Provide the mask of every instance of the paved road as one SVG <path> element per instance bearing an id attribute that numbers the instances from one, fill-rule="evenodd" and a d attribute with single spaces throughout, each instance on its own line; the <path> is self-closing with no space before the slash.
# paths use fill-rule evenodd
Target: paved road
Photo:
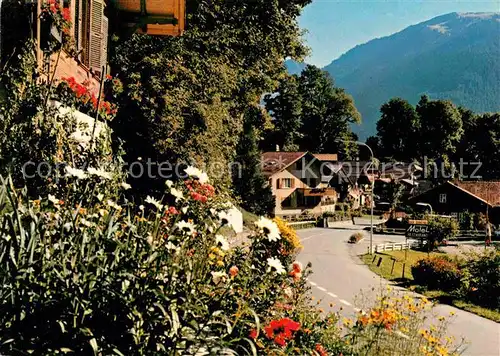
<path id="1" fill-rule="evenodd" d="M 347 239 L 353 232 L 352 230 L 360 229 L 364 226 L 346 226 L 342 229 L 321 229 L 317 228 L 298 231 L 304 248 L 298 258 L 303 264 L 312 263 L 313 274 L 309 278 L 312 288 L 313 296 L 320 301 L 320 306 L 326 310 L 331 310 L 330 303 L 335 303 L 333 308 L 337 310 L 342 306 L 342 315 L 351 316 L 358 311 L 359 304 L 356 297 L 362 291 L 367 295 L 374 295 L 370 288 L 380 289 L 380 286 L 384 286 L 388 283 L 369 270 L 356 256 L 367 251 L 369 242 L 368 238 L 356 245 L 346 244 Z M 449 334 L 459 339 L 464 336 L 470 343 L 463 355 L 500 356 L 500 325 L 492 321 L 446 305 L 437 305 L 434 311 L 440 315 L 448 315 L 452 310 L 456 315 L 455 319 L 449 328 Z M 374 235 L 374 244 L 390 242 L 404 242 L 404 236 Z"/>

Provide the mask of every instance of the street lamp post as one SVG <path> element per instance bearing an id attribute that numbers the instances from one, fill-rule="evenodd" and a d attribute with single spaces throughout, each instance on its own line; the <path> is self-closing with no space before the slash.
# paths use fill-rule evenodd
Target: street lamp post
<path id="1" fill-rule="evenodd" d="M 374 180 L 375 182 L 374 176 L 371 182 L 371 201 L 370 203 L 371 207 L 370 224 L 370 244 L 369 251 L 370 255 L 373 254 L 373 219 L 374 197 Z M 363 142 L 355 141 L 354 143 L 358 145 L 367 147 L 369 149 L 371 156 L 371 162 L 370 169 L 373 167 L 374 163 L 374 156 L 372 148 L 370 146 Z M 353 141 L 343 140 L 336 140 L 336 142 L 352 143 L 351 142 Z"/>

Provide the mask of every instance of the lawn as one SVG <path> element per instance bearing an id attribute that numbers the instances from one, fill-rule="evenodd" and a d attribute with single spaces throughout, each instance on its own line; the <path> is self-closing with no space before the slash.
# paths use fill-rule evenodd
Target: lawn
<path id="1" fill-rule="evenodd" d="M 414 250 L 408 250 L 406 251 L 387 251 L 383 253 L 377 253 L 373 255 L 366 254 L 360 257 L 366 265 L 375 273 L 388 280 L 397 281 L 401 281 L 404 279 L 412 281 L 413 277 L 411 273 L 411 266 L 419 260 L 428 256 L 428 253 Z M 440 253 L 431 252 L 430 255 L 439 255 Z M 405 271 L 403 275 L 403 267 Z"/>
<path id="2" fill-rule="evenodd" d="M 497 322 L 500 322 L 500 311 L 482 307 L 460 299 L 457 299 L 450 294 L 446 292 L 438 290 L 427 290 L 421 286 L 416 285 L 412 285 L 413 277 L 411 273 L 411 266 L 419 260 L 428 256 L 427 252 L 408 250 L 405 259 L 405 251 L 387 251 L 383 253 L 377 253 L 373 255 L 367 254 L 360 256 L 362 260 L 369 268 L 373 272 L 390 281 L 401 282 L 411 290 L 420 293 L 437 302 L 445 304 L 451 305 Z M 441 255 L 444 253 L 433 252 L 429 255 Z M 405 270 L 403 275 L 403 265 Z"/>

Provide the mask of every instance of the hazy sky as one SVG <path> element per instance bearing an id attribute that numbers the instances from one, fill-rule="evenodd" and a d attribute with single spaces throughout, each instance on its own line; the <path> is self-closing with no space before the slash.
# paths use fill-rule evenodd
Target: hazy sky
<path id="1" fill-rule="evenodd" d="M 306 62 L 320 66 L 325 66 L 345 52 L 358 44 L 364 43 L 374 38 L 386 36 L 399 31 L 410 25 L 418 23 L 446 13 L 455 12 L 500 12 L 500 0 L 398 0 L 313 0 L 312 4 L 306 7 L 300 20 L 302 28 L 307 29 L 308 33 L 305 38 L 312 51 L 310 58 Z"/>

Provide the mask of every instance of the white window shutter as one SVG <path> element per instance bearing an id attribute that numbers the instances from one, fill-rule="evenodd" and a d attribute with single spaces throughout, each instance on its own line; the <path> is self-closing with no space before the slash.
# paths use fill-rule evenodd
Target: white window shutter
<path id="1" fill-rule="evenodd" d="M 96 74 L 100 75 L 102 70 L 102 65 L 103 41 L 102 34 L 104 15 L 104 5 L 103 0 L 91 0 L 90 32 L 89 45 L 89 66 Z"/>

